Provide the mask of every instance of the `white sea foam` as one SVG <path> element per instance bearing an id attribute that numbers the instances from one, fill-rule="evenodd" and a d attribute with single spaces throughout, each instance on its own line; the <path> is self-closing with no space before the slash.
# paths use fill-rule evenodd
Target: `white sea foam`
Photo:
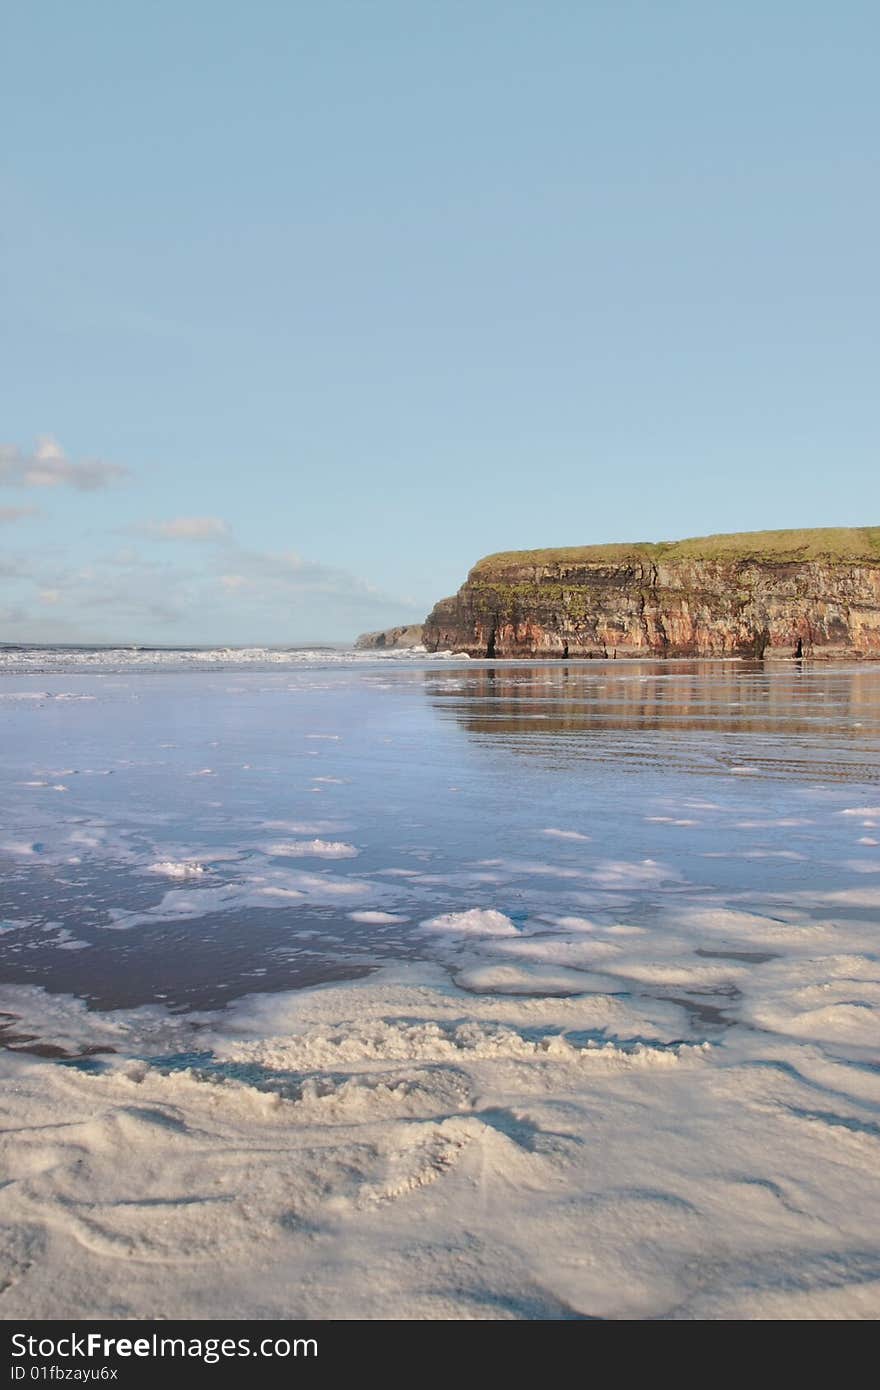
<path id="1" fill-rule="evenodd" d="M 284 857 L 315 857 L 331 859 L 340 859 L 357 857 L 360 851 L 355 847 L 342 841 L 331 842 L 317 838 L 307 841 L 289 841 L 272 844 L 266 849 L 269 855 Z"/>
<path id="2" fill-rule="evenodd" d="M 68 928 L 60 928 L 53 931 L 49 937 L 43 939 L 60 950 L 75 951 L 91 948 L 90 942 L 76 938 Z M 50 928 L 44 926 L 43 931 L 47 932 Z M 53 927 L 58 925 L 52 923 Z"/>
<path id="3" fill-rule="evenodd" d="M 517 928 L 510 918 L 495 909 L 485 909 L 473 908 L 468 910 L 444 914 L 421 923 L 423 931 L 446 934 L 453 936 L 470 936 L 487 937 L 518 935 Z"/>
<path id="4" fill-rule="evenodd" d="M 871 1049 L 876 1048 L 878 1012 L 880 1008 L 880 966 L 877 961 L 861 956 L 823 954 L 820 958 L 807 958 L 799 962 L 787 961 L 769 964 L 764 970 L 761 993 L 746 1001 L 743 1012 L 755 1023 L 772 1031 L 805 1039 L 847 1043 Z"/>
<path id="5" fill-rule="evenodd" d="M 109 910 L 109 922 L 104 924 L 108 929 L 127 930 L 168 920 L 184 921 L 201 919 L 209 914 L 239 911 L 250 908 L 280 908 L 297 899 L 313 904 L 332 905 L 343 899 L 365 902 L 382 901 L 383 887 L 371 882 L 324 873 L 313 873 L 267 868 L 265 872 L 247 874 L 235 881 L 168 890 L 157 905 L 143 910 L 114 907 Z"/>
<path id="6" fill-rule="evenodd" d="M 701 823 L 693 818 L 679 818 L 671 816 L 662 816 L 657 815 L 645 817 L 646 823 L 665 824 L 681 827 L 693 827 Z"/>
<path id="7" fill-rule="evenodd" d="M 576 941 L 542 936 L 526 939 L 519 937 L 514 941 L 498 943 L 497 951 L 505 955 L 513 954 L 519 958 L 583 969 L 612 961 L 621 954 L 624 948 L 621 944 L 597 939 L 580 932 Z"/>
<path id="8" fill-rule="evenodd" d="M 660 886 L 664 884 L 681 882 L 682 874 L 671 866 L 647 858 L 641 861 L 604 861 L 589 875 L 597 885 L 611 889 L 627 889 L 633 887 Z"/>
<path id="9" fill-rule="evenodd" d="M 488 859 L 477 862 L 488 868 L 499 868 L 510 874 L 533 876 L 544 876 L 561 879 L 583 879 L 586 875 L 586 870 L 574 868 L 569 865 L 542 861 L 507 859 Z"/>
<path id="10" fill-rule="evenodd" d="M 590 932 L 596 929 L 595 923 L 584 917 L 572 915 L 556 916 L 549 914 L 543 914 L 544 919 L 550 924 L 563 928 L 567 931 L 579 931 Z"/>
<path id="11" fill-rule="evenodd" d="M 198 877 L 206 873 L 205 866 L 197 862 L 165 860 L 150 864 L 148 872 L 153 874 L 174 879 L 185 879 Z"/>
<path id="12" fill-rule="evenodd" d="M 526 996 L 567 996 L 585 993 L 589 989 L 590 981 L 582 972 L 546 964 L 524 962 L 515 964 L 493 963 L 467 967 L 456 974 L 456 984 L 470 991 Z"/>
<path id="13" fill-rule="evenodd" d="M 749 1048 L 669 1041 L 619 999 L 568 992 L 566 974 L 469 975 L 493 994 L 462 993 L 431 969 L 398 967 L 363 982 L 241 1002 L 212 1020 L 149 1009 L 97 1016 L 74 1002 L 33 989 L 0 990 L 0 1010 L 29 1010 L 29 1029 L 73 1052 L 86 1044 L 113 1047 L 94 1074 L 20 1055 L 0 1054 L 6 1093 L 0 1152 L 6 1175 L 0 1253 L 14 1275 L 3 1296 L 8 1318 L 330 1317 L 764 1317 L 824 1317 L 872 1317 L 878 1313 L 877 1263 L 866 1256 L 880 1234 L 880 1198 L 871 1148 L 880 1089 L 873 1074 L 824 1061 L 795 1037 L 763 1038 L 762 1066 L 753 1066 Z M 555 981 L 562 997 L 528 991 Z M 159 1059 L 175 1052 L 184 1058 L 178 1071 Z"/>
<path id="14" fill-rule="evenodd" d="M 454 660 L 456 664 L 467 664 L 469 658 L 446 651 L 430 653 L 421 648 L 380 651 L 322 648 L 285 649 L 264 647 L 236 648 L 225 647 L 202 649 L 115 647 L 89 649 L 36 647 L 32 648 L 0 648 L 0 671 L 5 673 L 38 674 L 90 671 L 102 674 L 124 674 L 151 668 L 177 672 L 205 670 L 231 671 L 236 670 L 272 671 L 287 668 L 297 668 L 305 671 L 323 668 L 383 666 L 395 666 L 419 663 L 442 664 Z M 34 693 L 34 698 L 49 698 L 41 693 Z"/>
<path id="15" fill-rule="evenodd" d="M 295 888 L 316 901 L 334 902 L 339 897 L 375 898 L 380 895 L 380 891 L 375 884 L 353 878 L 345 878 L 335 877 L 327 873 L 316 874 L 302 873 L 285 873 L 283 877 L 283 886 Z M 257 883 L 258 879 L 254 878 L 253 882 Z"/>

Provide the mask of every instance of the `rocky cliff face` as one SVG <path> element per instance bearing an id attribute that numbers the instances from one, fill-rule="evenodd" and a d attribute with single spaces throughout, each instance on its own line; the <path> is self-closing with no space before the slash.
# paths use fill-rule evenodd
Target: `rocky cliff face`
<path id="1" fill-rule="evenodd" d="M 794 656 L 880 657 L 880 527 L 726 535 L 666 544 L 604 546 L 499 554 L 478 562 L 457 595 L 438 603 L 423 626 L 427 650 L 449 649 L 476 657 Z"/>
<path id="2" fill-rule="evenodd" d="M 355 647 L 360 650 L 374 650 L 409 649 L 422 645 L 423 633 L 422 625 L 415 625 L 400 626 L 381 631 L 361 634 L 356 640 Z"/>

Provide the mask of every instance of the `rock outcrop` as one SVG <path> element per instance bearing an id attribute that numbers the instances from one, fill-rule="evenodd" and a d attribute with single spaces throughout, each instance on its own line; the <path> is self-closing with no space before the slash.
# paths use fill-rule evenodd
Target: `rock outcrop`
<path id="1" fill-rule="evenodd" d="M 480 560 L 456 596 L 438 602 L 424 625 L 424 643 L 429 651 L 449 649 L 476 657 L 559 657 L 730 656 L 880 657 L 880 527 L 762 532 L 681 541 L 502 553 Z"/>
<path id="2" fill-rule="evenodd" d="M 419 624 L 404 626 L 394 627 L 383 631 L 364 633 L 357 638 L 355 644 L 356 649 L 369 650 L 410 649 L 423 644 L 423 627 Z"/>

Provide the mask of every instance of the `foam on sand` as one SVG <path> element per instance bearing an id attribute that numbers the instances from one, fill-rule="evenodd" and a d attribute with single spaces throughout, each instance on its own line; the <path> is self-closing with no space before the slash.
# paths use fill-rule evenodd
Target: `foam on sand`
<path id="1" fill-rule="evenodd" d="M 497 910 L 473 908 L 468 910 L 440 915 L 422 923 L 422 930 L 426 932 L 439 933 L 457 937 L 475 936 L 480 937 L 514 936 L 518 934 L 517 928 L 510 918 Z"/>
<path id="2" fill-rule="evenodd" d="M 682 876 L 678 870 L 649 858 L 637 862 L 623 861 L 604 861 L 589 875 L 598 886 L 609 889 L 620 889 L 624 890 L 634 887 L 659 886 L 680 881 Z"/>
<path id="3" fill-rule="evenodd" d="M 332 859 L 354 858 L 358 856 L 359 850 L 350 844 L 339 841 L 332 842 L 317 838 L 306 841 L 289 841 L 272 844 L 266 850 L 269 855 L 281 857 L 314 857 Z"/>
<path id="4" fill-rule="evenodd" d="M 812 1056 L 796 1039 L 765 1042 L 759 1067 L 746 1046 L 725 1049 L 668 1037 L 620 998 L 463 994 L 437 969 L 399 966 L 365 981 L 242 1002 L 220 1015 L 187 1018 L 150 1010 L 95 1016 L 74 1002 L 13 990 L 43 1029 L 75 1049 L 87 1038 L 113 1048 L 76 1069 L 8 1051 L 0 1055 L 3 1114 L 0 1155 L 6 1181 L 0 1259 L 7 1278 L 2 1307 L 6 1318 L 199 1317 L 640 1317 L 875 1316 L 880 1308 L 880 1200 L 875 1159 L 877 1076 Z"/>
<path id="5" fill-rule="evenodd" d="M 164 860 L 150 865 L 148 872 L 157 875 L 174 879 L 198 878 L 206 872 L 205 868 L 202 864 L 195 862 Z"/>
<path id="6" fill-rule="evenodd" d="M 159 904 L 143 909 L 109 908 L 109 921 L 103 924 L 109 930 L 127 930 L 164 921 L 197 921 L 208 914 L 234 912 L 249 908 L 265 908 L 289 906 L 290 900 L 301 900 L 310 904 L 335 904 L 341 899 L 369 902 L 381 901 L 390 890 L 379 885 L 354 878 L 335 876 L 328 872 L 316 873 L 269 868 L 261 872 L 248 874 L 238 881 L 203 885 L 196 876 L 190 888 L 176 888 L 165 892 Z"/>

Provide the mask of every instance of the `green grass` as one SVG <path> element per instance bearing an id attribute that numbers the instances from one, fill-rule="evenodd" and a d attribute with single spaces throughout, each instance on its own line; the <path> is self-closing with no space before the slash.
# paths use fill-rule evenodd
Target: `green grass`
<path id="1" fill-rule="evenodd" d="M 588 564 L 620 564 L 628 561 L 713 560 L 803 561 L 880 562 L 880 527 L 857 527 L 780 530 L 715 535 L 670 542 L 640 542 L 502 552 L 482 558 L 471 572 L 472 576 L 486 578 L 492 573 L 519 567 Z"/>

